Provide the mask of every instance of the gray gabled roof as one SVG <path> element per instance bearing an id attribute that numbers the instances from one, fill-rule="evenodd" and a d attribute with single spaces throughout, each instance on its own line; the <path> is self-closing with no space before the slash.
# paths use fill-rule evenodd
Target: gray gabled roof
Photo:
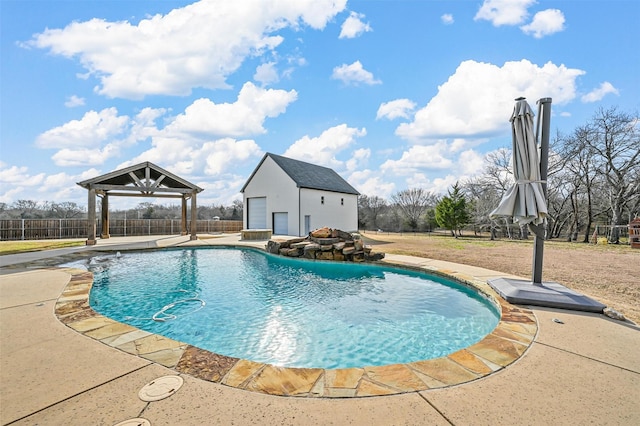
<path id="1" fill-rule="evenodd" d="M 349 194 L 360 195 L 360 193 L 332 169 L 277 155 L 270 153 L 266 153 L 241 190 L 243 192 L 255 174 L 268 156 L 296 183 L 297 187 L 302 188 L 314 189 Z"/>

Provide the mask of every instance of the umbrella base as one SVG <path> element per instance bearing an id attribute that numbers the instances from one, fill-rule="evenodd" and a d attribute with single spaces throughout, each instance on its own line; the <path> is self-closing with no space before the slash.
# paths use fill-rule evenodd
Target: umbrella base
<path id="1" fill-rule="evenodd" d="M 492 279 L 487 281 L 489 285 L 503 297 L 507 301 L 511 303 L 557 308 L 590 312 L 596 312 L 601 313 L 606 306 L 586 296 L 572 290 L 558 283 L 552 282 L 544 282 L 540 285 L 534 285 L 531 281 L 502 278 Z"/>

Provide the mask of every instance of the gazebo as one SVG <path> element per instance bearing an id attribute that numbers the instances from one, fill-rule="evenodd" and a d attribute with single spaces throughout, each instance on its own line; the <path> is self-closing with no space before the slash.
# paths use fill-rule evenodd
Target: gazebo
<path id="1" fill-rule="evenodd" d="M 187 200 L 191 198 L 191 240 L 197 239 L 196 232 L 197 211 L 196 200 L 196 194 L 204 190 L 203 189 L 169 172 L 150 162 L 146 162 L 118 170 L 77 183 L 80 186 L 88 190 L 88 237 L 85 245 L 96 245 L 96 197 L 100 196 L 102 200 L 101 207 L 101 218 L 102 228 L 100 237 L 104 239 L 109 238 L 109 197 L 114 196 L 138 197 L 177 198 L 182 199 L 181 230 L 181 235 L 187 235 Z"/>

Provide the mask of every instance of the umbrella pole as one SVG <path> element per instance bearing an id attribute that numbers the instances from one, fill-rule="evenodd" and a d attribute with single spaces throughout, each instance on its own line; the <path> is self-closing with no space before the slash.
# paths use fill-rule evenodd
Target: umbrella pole
<path id="1" fill-rule="evenodd" d="M 536 132 L 536 139 L 540 134 L 540 178 L 542 182 L 543 193 L 546 201 L 547 199 L 548 156 L 549 146 L 550 116 L 552 98 L 542 98 L 538 100 L 539 113 L 538 120 L 542 114 L 541 130 L 539 127 Z M 532 284 L 542 286 L 542 271 L 544 244 L 544 232 L 535 233 L 534 242 L 533 271 Z M 539 226 L 543 231 L 546 224 L 544 223 L 536 226 Z M 540 128 L 540 121 L 538 121 L 539 126 Z"/>

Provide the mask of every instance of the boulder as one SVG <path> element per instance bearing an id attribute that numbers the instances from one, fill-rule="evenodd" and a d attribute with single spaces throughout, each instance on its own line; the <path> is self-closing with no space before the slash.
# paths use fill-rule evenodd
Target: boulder
<path id="1" fill-rule="evenodd" d="M 365 259 L 369 261 L 378 261 L 384 259 L 385 255 L 384 253 L 366 253 L 365 251 Z"/>
<path id="2" fill-rule="evenodd" d="M 325 228 L 321 228 L 311 231 L 310 236 L 317 238 L 326 238 L 331 237 L 332 233 L 331 229 L 327 227 L 323 227 Z"/>
<path id="3" fill-rule="evenodd" d="M 280 243 L 273 240 L 269 240 L 266 245 L 266 252 L 274 254 L 278 254 L 281 247 Z"/>
<path id="4" fill-rule="evenodd" d="M 298 242 L 290 244 L 290 248 L 296 248 L 296 249 L 300 248 L 304 249 L 304 247 L 312 243 L 308 242 L 309 241 L 301 241 L 303 242 Z"/>
<path id="5" fill-rule="evenodd" d="M 309 259 L 347 261 L 359 262 L 380 260 L 385 257 L 384 253 L 373 253 L 371 246 L 364 244 L 360 235 L 356 233 L 351 233 L 326 227 L 317 229 L 309 233 L 308 237 L 293 238 L 288 240 L 269 240 L 265 247 L 267 252 L 284 256 L 295 257 L 303 256 Z"/>
<path id="6" fill-rule="evenodd" d="M 291 248 L 289 249 L 285 249 L 286 251 L 286 256 L 293 257 L 299 257 L 302 253 L 303 252 L 301 249 L 295 248 Z"/>
<path id="7" fill-rule="evenodd" d="M 306 255 L 307 252 L 312 252 L 317 251 L 321 249 L 320 245 L 316 243 L 310 243 L 306 245 L 305 245 L 303 249 Z"/>
<path id="8" fill-rule="evenodd" d="M 340 242 L 340 239 L 336 238 L 320 238 L 310 237 L 309 240 L 313 242 L 317 243 L 321 245 L 334 244 Z"/>
<path id="9" fill-rule="evenodd" d="M 320 252 L 316 252 L 316 259 L 323 260 L 334 260 L 334 258 L 333 251 L 318 251 Z"/>
<path id="10" fill-rule="evenodd" d="M 345 255 L 350 255 L 354 253 L 356 251 L 355 247 L 351 246 L 352 247 L 347 247 L 343 248 L 342 253 Z"/>

